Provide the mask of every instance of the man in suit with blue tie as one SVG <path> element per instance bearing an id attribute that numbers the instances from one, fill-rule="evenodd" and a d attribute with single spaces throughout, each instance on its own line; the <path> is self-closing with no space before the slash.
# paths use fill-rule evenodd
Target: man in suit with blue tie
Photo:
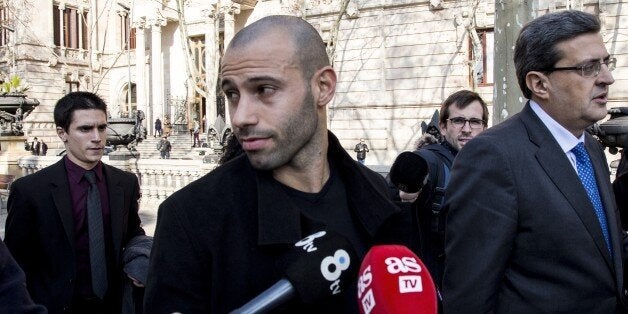
<path id="1" fill-rule="evenodd" d="M 447 218 L 443 299 L 445 313 L 614 313 L 623 311 L 624 293 L 622 262 L 622 232 L 610 182 L 608 168 L 602 148 L 584 129 L 606 116 L 609 86 L 614 82 L 612 74 L 616 61 L 607 51 L 600 35 L 600 21 L 593 15 L 578 11 L 562 11 L 541 16 L 523 27 L 517 40 L 514 59 L 519 84 L 528 102 L 520 113 L 482 133 L 463 148 L 455 160 L 446 197 Z"/>

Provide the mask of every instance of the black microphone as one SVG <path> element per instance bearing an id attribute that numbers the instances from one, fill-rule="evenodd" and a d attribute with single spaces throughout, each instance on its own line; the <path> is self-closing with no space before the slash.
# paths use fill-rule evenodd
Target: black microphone
<path id="1" fill-rule="evenodd" d="M 287 260 L 292 261 L 286 269 L 284 278 L 241 307 L 232 311 L 231 314 L 265 313 L 270 311 L 290 300 L 296 298 L 307 304 L 313 304 L 326 298 L 340 294 L 347 290 L 357 276 L 358 261 L 354 251 L 348 240 L 336 233 L 324 230 L 310 235 L 294 244 L 293 248 L 287 255 Z"/>
<path id="2" fill-rule="evenodd" d="M 402 152 L 395 160 L 390 170 L 389 175 L 390 180 L 393 184 L 396 187 L 401 191 L 408 193 L 416 193 L 420 191 L 425 184 L 429 172 L 429 168 L 426 160 L 417 154 L 412 152 Z"/>

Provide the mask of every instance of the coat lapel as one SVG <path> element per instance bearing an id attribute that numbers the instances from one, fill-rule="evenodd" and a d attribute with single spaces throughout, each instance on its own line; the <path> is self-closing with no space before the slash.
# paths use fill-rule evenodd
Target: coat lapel
<path id="1" fill-rule="evenodd" d="M 54 175 L 50 176 L 51 193 L 55 207 L 60 217 L 68 241 L 74 254 L 75 252 L 75 246 L 74 221 L 72 209 L 72 204 L 67 173 L 66 172 L 64 164 L 64 160 L 63 158 L 58 162 L 51 166 L 53 170 Z"/>
<path id="2" fill-rule="evenodd" d="M 107 182 L 107 187 L 109 196 L 109 200 L 111 224 L 112 239 L 115 255 L 115 260 L 119 262 L 121 252 L 124 223 L 124 197 L 125 193 L 124 189 L 121 185 L 118 177 L 114 175 L 113 171 L 110 171 L 109 166 L 103 164 L 103 168 Z"/>
<path id="3" fill-rule="evenodd" d="M 604 206 L 605 211 L 614 254 L 613 259 L 615 272 L 618 274 L 617 278 L 623 279 L 622 255 L 623 251 L 622 239 L 620 235 L 623 233 L 621 228 L 615 201 L 615 197 L 611 188 L 610 177 L 606 160 L 602 158 L 602 154 L 596 153 L 598 143 L 593 137 L 587 135 L 586 141 L 586 147 L 592 162 L 601 199 Z"/>
<path id="4" fill-rule="evenodd" d="M 602 234 L 597 217 L 595 214 L 593 206 L 588 198 L 587 193 L 580 181 L 573 167 L 556 141 L 549 131 L 541 121 L 533 112 L 528 104 L 522 112 L 522 120 L 526 126 L 532 142 L 539 146 L 536 154 L 537 160 L 548 176 L 575 211 L 593 240 L 607 264 L 609 268 L 615 271 L 615 267 L 612 261 Z"/>

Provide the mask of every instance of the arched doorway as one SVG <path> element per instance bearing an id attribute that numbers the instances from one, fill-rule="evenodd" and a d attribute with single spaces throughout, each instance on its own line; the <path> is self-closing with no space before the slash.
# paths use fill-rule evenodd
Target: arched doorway
<path id="1" fill-rule="evenodd" d="M 137 92 L 135 83 L 131 83 L 130 94 L 129 91 L 129 84 L 127 83 L 122 89 L 120 97 L 121 101 L 120 110 L 122 114 L 129 117 L 133 115 L 137 109 Z"/>

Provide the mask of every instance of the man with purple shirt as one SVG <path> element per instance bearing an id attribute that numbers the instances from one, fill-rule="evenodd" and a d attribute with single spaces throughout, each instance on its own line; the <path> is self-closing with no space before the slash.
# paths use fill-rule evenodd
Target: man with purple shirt
<path id="1" fill-rule="evenodd" d="M 101 162 L 107 135 L 106 103 L 96 95 L 88 92 L 75 92 L 62 97 L 55 106 L 54 117 L 58 135 L 65 145 L 66 155 L 62 160 L 36 173 L 16 180 L 11 187 L 8 203 L 8 215 L 6 225 L 5 243 L 26 275 L 27 287 L 34 301 L 47 307 L 50 313 L 120 313 L 123 279 L 122 252 L 131 238 L 145 234 L 138 215 L 139 186 L 136 176 L 107 165 Z"/>

